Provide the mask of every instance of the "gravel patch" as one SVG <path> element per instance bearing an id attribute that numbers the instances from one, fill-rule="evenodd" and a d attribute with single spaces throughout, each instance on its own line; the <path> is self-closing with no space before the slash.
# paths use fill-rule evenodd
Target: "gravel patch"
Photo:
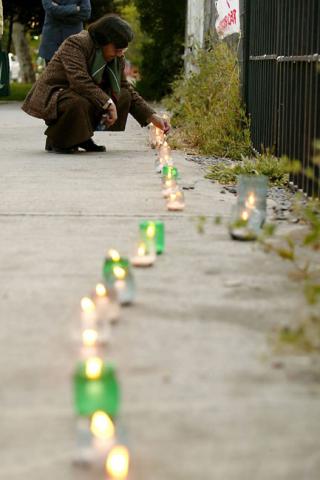
<path id="1" fill-rule="evenodd" d="M 286 220 L 292 222 L 298 221 L 292 213 L 295 194 L 295 191 L 289 187 L 285 188 L 283 187 L 273 186 L 268 189 L 268 199 L 273 200 L 274 204 L 273 208 L 273 216 L 272 220 L 276 220 L 281 221 Z M 236 161 L 226 158 L 220 158 L 209 156 L 187 155 L 185 160 L 199 164 L 204 172 L 211 166 L 218 165 L 222 163 L 225 165 L 232 165 L 236 163 Z M 221 185 L 221 194 L 225 194 L 227 192 L 237 195 L 237 189 L 236 185 Z"/>

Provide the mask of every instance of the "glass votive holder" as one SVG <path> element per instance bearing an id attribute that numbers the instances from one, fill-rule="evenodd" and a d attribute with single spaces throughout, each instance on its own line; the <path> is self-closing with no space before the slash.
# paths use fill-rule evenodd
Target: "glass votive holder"
<path id="1" fill-rule="evenodd" d="M 143 240 L 139 240 L 135 247 L 133 254 L 130 259 L 131 264 L 135 267 L 149 267 L 153 265 L 155 261 L 156 257 L 155 248 L 154 242 L 148 242 Z"/>
<path id="2" fill-rule="evenodd" d="M 80 306 L 80 311 L 81 323 L 84 327 L 86 326 L 90 326 L 95 325 L 96 322 L 98 317 L 97 316 L 97 311 L 96 306 L 92 298 L 90 297 L 84 297 L 81 299 Z"/>
<path id="3" fill-rule="evenodd" d="M 102 358 L 98 357 L 91 357 L 82 362 L 78 363 L 73 377 L 74 399 L 74 406 L 77 415 L 84 416 L 88 416 L 92 415 L 97 411 L 104 411 L 112 418 L 116 417 L 119 410 L 120 400 L 120 390 L 114 366 L 110 364 L 105 363 Z"/>
<path id="4" fill-rule="evenodd" d="M 82 358 L 86 358 L 91 355 L 95 355 L 106 344 L 110 342 L 111 338 L 111 332 L 110 325 L 107 321 L 101 320 L 97 320 L 94 325 L 87 326 L 82 326 L 78 331 L 80 334 L 80 342 L 82 347 L 81 352 Z"/>
<path id="5" fill-rule="evenodd" d="M 105 468 L 107 477 L 107 480 L 128 480 L 129 471 L 130 457 L 129 451 L 126 445 L 117 443 L 109 450 L 107 457 L 105 461 Z"/>
<path id="6" fill-rule="evenodd" d="M 164 141 L 165 140 L 165 136 L 163 131 L 157 127 L 150 123 L 149 128 L 149 141 L 151 148 L 156 149 L 154 148 L 159 148 Z"/>
<path id="7" fill-rule="evenodd" d="M 157 158 L 155 161 L 155 169 L 156 173 L 162 173 L 163 169 L 165 165 L 172 166 L 173 166 L 173 160 L 171 156 L 166 156 L 162 159 Z"/>
<path id="8" fill-rule="evenodd" d="M 180 211 L 184 210 L 185 206 L 185 202 L 184 195 L 183 191 L 178 187 L 177 188 L 172 190 L 167 199 L 167 209 L 170 211 Z"/>
<path id="9" fill-rule="evenodd" d="M 240 205 L 235 205 L 232 210 L 231 222 L 229 225 L 229 232 L 232 239 L 237 240 L 241 240 L 245 241 L 256 240 L 260 232 L 265 219 L 265 215 L 264 212 L 255 208 L 251 208 L 249 209 Z"/>
<path id="10" fill-rule="evenodd" d="M 120 307 L 116 290 L 112 288 L 106 288 L 108 287 L 101 282 L 96 285 L 95 290 L 93 297 L 94 302 L 96 306 L 97 313 L 99 320 L 106 320 L 112 323 L 117 321 L 120 316 Z"/>
<path id="11" fill-rule="evenodd" d="M 169 179 L 165 180 L 164 180 L 162 184 L 162 194 L 164 198 L 168 198 L 173 191 L 177 188 L 177 183 L 175 179 Z"/>
<path id="12" fill-rule="evenodd" d="M 229 226 L 230 235 L 233 239 L 244 240 L 253 240 L 257 238 L 266 219 L 266 208 L 268 185 L 268 180 L 266 176 L 260 175 L 240 175 L 238 178 L 238 194 L 237 203 L 232 211 L 231 222 Z"/>
<path id="13" fill-rule="evenodd" d="M 166 140 L 165 140 L 159 148 L 158 153 L 159 159 L 162 161 L 167 160 L 165 159 L 171 158 L 171 148 Z"/>
<path id="14" fill-rule="evenodd" d="M 80 466 L 83 465 L 95 465 L 100 466 L 104 461 L 110 450 L 116 442 L 115 427 L 114 423 L 108 414 L 101 410 L 98 410 L 90 416 L 76 416 L 76 450 L 74 459 L 74 463 Z"/>
<path id="15" fill-rule="evenodd" d="M 105 284 L 107 288 L 114 289 L 117 293 L 118 299 L 120 304 L 124 305 L 132 303 L 134 299 L 135 295 L 135 286 L 134 277 L 131 269 L 129 260 L 125 258 L 119 258 L 119 260 L 115 261 L 114 260 L 110 261 L 110 258 L 107 258 L 104 263 L 103 270 L 103 275 Z"/>
<path id="16" fill-rule="evenodd" d="M 254 208 L 262 212 L 266 213 L 266 206 L 268 187 L 268 178 L 263 175 L 239 175 L 238 179 L 238 183 L 237 192 L 238 193 L 237 204 L 242 207 L 248 210 L 254 209 Z"/>
<path id="17" fill-rule="evenodd" d="M 162 181 L 163 183 L 167 180 L 175 179 L 176 181 L 179 177 L 179 172 L 177 168 L 171 165 L 164 165 L 162 169 Z"/>
<path id="18" fill-rule="evenodd" d="M 158 220 L 154 221 L 150 220 L 145 220 L 139 223 L 140 238 L 148 245 L 151 250 L 154 249 L 157 254 L 162 254 L 165 249 L 165 230 L 164 223 Z"/>

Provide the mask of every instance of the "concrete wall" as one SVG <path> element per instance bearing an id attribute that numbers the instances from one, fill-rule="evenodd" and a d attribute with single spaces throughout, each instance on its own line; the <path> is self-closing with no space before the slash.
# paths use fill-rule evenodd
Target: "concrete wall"
<path id="1" fill-rule="evenodd" d="M 192 70 L 190 59 L 190 54 L 192 54 L 196 48 L 200 48 L 204 47 L 205 41 L 208 33 L 214 29 L 216 12 L 214 0 L 188 0 L 187 18 L 186 27 L 186 58 L 185 63 L 186 71 Z"/>
<path id="2" fill-rule="evenodd" d="M 197 46 L 202 47 L 204 42 L 204 26 L 205 4 L 205 0 L 188 0 L 187 18 L 186 35 L 186 46 L 190 48 Z"/>

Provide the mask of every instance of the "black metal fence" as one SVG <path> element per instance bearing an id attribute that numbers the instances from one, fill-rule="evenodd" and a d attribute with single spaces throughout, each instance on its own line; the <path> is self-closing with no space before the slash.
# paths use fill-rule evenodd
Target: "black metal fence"
<path id="1" fill-rule="evenodd" d="M 277 156 L 286 155 L 290 158 L 300 160 L 303 172 L 291 176 L 293 184 L 310 196 L 320 196 L 320 168 L 313 162 L 315 151 L 314 141 L 320 137 L 320 0 L 242 0 L 242 29 L 244 49 L 243 62 L 243 83 L 245 100 L 251 120 L 251 132 L 253 144 L 257 150 L 272 149 Z"/>

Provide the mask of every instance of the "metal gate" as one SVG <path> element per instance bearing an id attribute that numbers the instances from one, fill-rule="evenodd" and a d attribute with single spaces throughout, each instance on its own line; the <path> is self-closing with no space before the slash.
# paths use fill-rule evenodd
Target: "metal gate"
<path id="1" fill-rule="evenodd" d="M 267 148 L 272 149 L 277 156 L 286 155 L 301 162 L 302 172 L 291 176 L 292 183 L 309 196 L 320 197 L 320 167 L 313 162 L 315 154 L 315 140 L 320 138 L 320 0 L 243 0 L 242 5 L 242 23 L 244 51 L 243 74 L 245 100 L 251 120 L 251 133 L 254 146 L 260 152 Z"/>

